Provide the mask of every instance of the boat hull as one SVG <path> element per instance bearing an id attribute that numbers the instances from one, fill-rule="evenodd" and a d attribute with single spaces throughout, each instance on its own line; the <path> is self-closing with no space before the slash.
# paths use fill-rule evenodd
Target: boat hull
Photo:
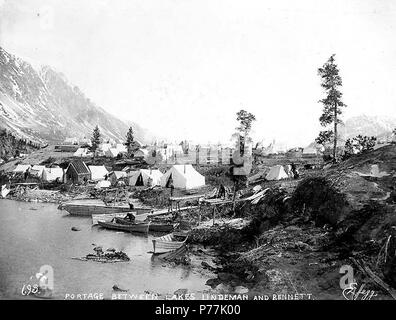
<path id="1" fill-rule="evenodd" d="M 188 236 L 183 234 L 177 233 L 172 233 L 152 240 L 154 253 L 163 253 L 173 251 L 178 249 L 186 243 Z M 176 237 L 181 237 L 180 241 L 177 241 Z"/>
<path id="2" fill-rule="evenodd" d="M 97 205 L 89 205 L 69 204 L 65 204 L 61 207 L 71 215 L 86 216 L 91 216 L 94 214 L 108 214 L 124 212 L 129 212 L 132 210 L 128 207 L 115 206 Z"/>
<path id="3" fill-rule="evenodd" d="M 110 222 L 98 221 L 98 224 L 102 227 L 113 230 L 129 232 L 144 233 L 148 233 L 149 227 L 149 223 L 142 223 L 129 225 L 116 223 Z"/>
<path id="4" fill-rule="evenodd" d="M 174 225 L 172 224 L 167 224 L 155 223 L 151 222 L 149 227 L 149 231 L 156 232 L 172 232 L 174 228 Z M 129 221 L 127 219 L 116 217 L 115 219 L 116 223 L 125 224 L 132 224 L 135 222 Z"/>

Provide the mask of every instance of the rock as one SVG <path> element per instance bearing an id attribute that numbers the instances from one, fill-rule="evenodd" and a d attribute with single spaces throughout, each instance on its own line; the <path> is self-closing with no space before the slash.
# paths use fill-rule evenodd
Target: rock
<path id="1" fill-rule="evenodd" d="M 217 270 L 217 268 L 212 266 L 208 263 L 206 261 L 202 261 L 201 263 L 202 267 L 207 269 L 213 271 Z"/>
<path id="2" fill-rule="evenodd" d="M 213 279 L 208 279 L 205 284 L 211 287 L 212 287 L 212 289 L 219 285 L 221 282 L 222 281 L 217 278 L 211 278 Z"/>
<path id="3" fill-rule="evenodd" d="M 249 292 L 249 289 L 243 286 L 236 286 L 234 290 L 236 292 L 234 293 L 241 294 L 245 294 Z"/>
<path id="4" fill-rule="evenodd" d="M 187 294 L 188 290 L 186 289 L 179 289 L 175 291 L 174 294 L 175 295 L 183 295 Z"/>
<path id="5" fill-rule="evenodd" d="M 77 227 L 72 227 L 71 230 L 74 231 L 80 231 L 82 230 Z"/>
<path id="6" fill-rule="evenodd" d="M 230 273 L 220 272 L 219 274 L 218 272 L 218 277 L 221 281 L 226 282 L 233 280 L 234 280 L 238 277 Z"/>
<path id="7" fill-rule="evenodd" d="M 114 284 L 112 288 L 114 291 L 125 292 L 130 291 L 128 290 L 119 288 L 119 287 L 116 283 L 115 286 Z"/>

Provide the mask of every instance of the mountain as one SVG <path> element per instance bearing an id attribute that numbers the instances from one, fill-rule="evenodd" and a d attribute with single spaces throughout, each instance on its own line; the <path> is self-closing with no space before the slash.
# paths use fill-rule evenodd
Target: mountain
<path id="1" fill-rule="evenodd" d="M 47 66 L 34 68 L 31 64 L 7 52 L 0 46 L 0 127 L 6 129 L 21 138 L 43 143 L 60 143 L 67 137 L 90 137 L 94 127 L 98 125 L 103 137 L 117 141 L 124 141 L 130 124 L 132 125 L 137 139 L 148 143 L 154 138 L 149 132 L 133 122 L 126 123 L 110 114 L 86 97 L 80 89 L 69 82 L 64 75 Z"/>
<path id="2" fill-rule="evenodd" d="M 344 125 L 341 128 L 341 132 L 346 138 L 350 138 L 355 137 L 358 135 L 374 136 L 382 138 L 385 137 L 390 136 L 392 132 L 396 127 L 396 118 L 375 116 L 360 115 L 358 116 L 352 117 L 346 120 Z"/>

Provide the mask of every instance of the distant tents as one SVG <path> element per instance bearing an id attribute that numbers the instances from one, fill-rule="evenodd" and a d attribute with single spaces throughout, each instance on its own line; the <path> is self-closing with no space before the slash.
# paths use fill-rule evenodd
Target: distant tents
<path id="1" fill-rule="evenodd" d="M 75 157 L 85 157 L 92 156 L 92 153 L 89 152 L 88 148 L 78 148 L 76 152 L 72 155 Z"/>
<path id="2" fill-rule="evenodd" d="M 137 171 L 133 171 L 129 173 L 129 185 L 132 186 L 147 186 L 151 184 L 151 186 L 161 185 L 161 178 L 163 174 L 159 170 L 141 169 Z"/>
<path id="3" fill-rule="evenodd" d="M 160 184 L 164 187 L 169 187 L 170 181 L 171 180 L 175 188 L 184 189 L 191 189 L 200 187 L 205 186 L 205 177 L 196 171 L 192 165 L 188 164 L 189 165 L 173 165 L 161 178 Z"/>
<path id="4" fill-rule="evenodd" d="M 285 179 L 289 178 L 283 166 L 281 165 L 276 165 L 272 167 L 271 166 L 270 170 L 266 176 L 265 179 L 270 181 L 273 180 L 278 180 Z"/>

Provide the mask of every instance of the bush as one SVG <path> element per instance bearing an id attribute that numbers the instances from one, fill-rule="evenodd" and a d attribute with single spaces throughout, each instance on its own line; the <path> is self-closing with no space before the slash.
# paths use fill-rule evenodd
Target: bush
<path id="1" fill-rule="evenodd" d="M 335 226 L 343 214 L 348 208 L 349 206 L 344 195 L 334 188 L 326 178 L 320 177 L 313 177 L 311 178 L 307 178 L 299 183 L 291 198 L 291 204 L 292 210 L 299 215 L 303 216 L 307 219 L 315 221 L 318 226 L 322 226 L 328 224 Z"/>

